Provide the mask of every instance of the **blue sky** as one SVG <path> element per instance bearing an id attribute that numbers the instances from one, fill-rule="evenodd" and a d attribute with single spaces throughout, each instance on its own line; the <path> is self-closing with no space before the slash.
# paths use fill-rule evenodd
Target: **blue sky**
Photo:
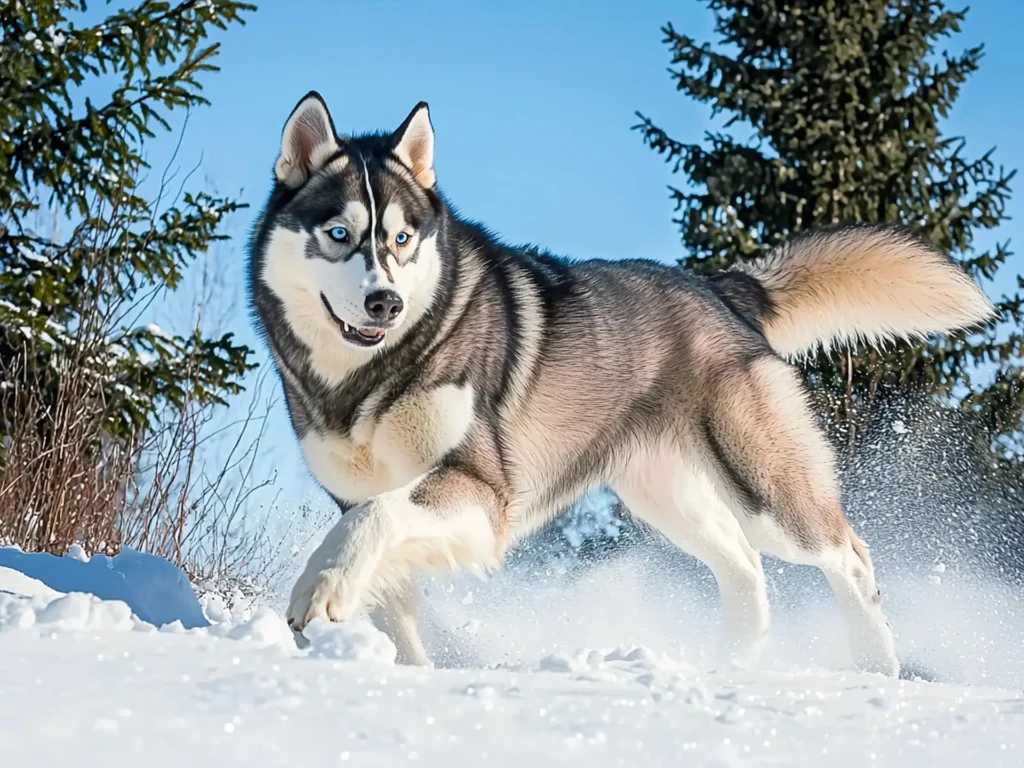
<path id="1" fill-rule="evenodd" d="M 698 140 L 709 124 L 705 109 L 676 93 L 665 71 L 668 63 L 659 28 L 666 20 L 699 39 L 710 35 L 712 21 L 702 2 L 654 0 L 490 3 L 453 0 L 306 0 L 300 3 L 266 2 L 244 28 L 235 28 L 224 37 L 220 73 L 206 78 L 205 92 L 213 105 L 192 114 L 179 159 L 184 167 L 202 159 L 202 173 L 225 192 L 242 189 L 252 219 L 264 199 L 284 120 L 299 97 L 314 88 L 326 97 L 340 131 L 396 127 L 418 100 L 428 100 L 437 135 L 437 168 L 440 185 L 465 214 L 482 219 L 511 241 L 532 241 L 574 256 L 677 258 L 681 251 L 665 187 L 674 180 L 667 168 L 629 129 L 639 108 L 680 138 Z M 1024 108 L 1017 96 L 1024 57 L 1017 37 L 1024 10 L 1015 0 L 987 0 L 971 10 L 963 35 L 951 42 L 954 50 L 983 41 L 988 49 L 981 71 L 967 84 L 948 122 L 950 133 L 967 135 L 971 155 L 997 146 L 996 159 L 1009 167 L 1024 167 L 1019 135 Z M 166 140 L 151 149 L 156 165 L 171 142 Z M 1012 237 L 1021 225 L 1014 221 L 997 233 Z"/>
<path id="2" fill-rule="evenodd" d="M 236 286 L 244 279 L 244 236 L 265 198 L 283 124 L 295 102 L 311 88 L 324 94 L 340 132 L 396 127 L 419 100 L 428 100 L 436 133 L 436 167 L 440 186 L 464 214 L 483 220 L 508 241 L 538 243 L 558 252 L 580 257 L 648 257 L 671 262 L 682 254 L 665 185 L 681 182 L 630 128 L 636 110 L 644 111 L 681 140 L 698 140 L 710 124 L 705 109 L 676 93 L 666 71 L 668 59 L 659 28 L 667 21 L 696 38 L 710 38 L 713 20 L 702 2 L 522 0 L 512 3 L 459 0 L 266 0 L 245 26 L 223 35 L 222 72 L 205 78 L 205 93 L 213 105 L 192 113 L 177 161 L 185 169 L 201 161 L 200 174 L 224 193 L 239 191 L 251 206 L 231 228 L 239 236 L 225 278 Z M 967 136 L 971 156 L 996 146 L 995 160 L 1009 167 L 1024 167 L 1020 125 L 1024 119 L 1019 87 L 1024 58 L 1018 34 L 1024 23 L 1024 8 L 1018 0 L 986 0 L 973 6 L 962 34 L 948 43 L 954 52 L 984 41 L 987 53 L 980 72 L 968 82 L 948 122 L 948 133 Z M 282 413 L 273 425 L 278 466 L 298 466 L 298 456 Z M 1024 235 L 1019 218 L 984 236 L 979 246 L 1008 238 L 1024 249 Z M 161 168 L 176 141 L 165 136 L 149 147 L 155 169 Z M 257 343 L 241 307 L 232 328 L 246 341 Z M 995 290 L 1009 289 L 1022 261 L 1016 256 Z M 297 471 L 286 490 L 289 496 L 314 487 Z M 1020 210 L 1024 191 L 1019 191 L 1010 211 Z"/>

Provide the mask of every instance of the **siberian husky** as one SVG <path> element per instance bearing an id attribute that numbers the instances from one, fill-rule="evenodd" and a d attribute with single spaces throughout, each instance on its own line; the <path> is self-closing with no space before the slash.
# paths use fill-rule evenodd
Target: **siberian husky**
<path id="1" fill-rule="evenodd" d="M 833 452 L 814 420 L 800 376 L 787 360 L 822 345 L 916 337 L 976 326 L 992 316 L 994 308 L 979 287 L 948 257 L 898 227 L 861 225 L 808 232 L 775 249 L 768 256 L 707 279 L 649 261 L 569 261 L 533 248 L 510 247 L 454 211 L 436 187 L 433 131 L 426 103 L 417 105 L 395 132 L 339 137 L 322 97 L 312 92 L 300 101 L 285 124 L 271 195 L 251 240 L 252 308 L 281 376 L 291 421 L 310 469 L 344 513 L 311 558 L 292 591 L 288 619 L 298 631 L 315 618 L 344 622 L 366 608 L 409 663 L 430 664 L 417 630 L 413 576 L 418 572 L 461 568 L 482 574 L 499 566 L 508 547 L 598 484 L 612 487 L 630 511 L 712 569 L 722 595 L 725 647 L 731 658 L 750 659 L 768 633 L 769 611 L 761 553 L 822 569 L 845 615 L 856 668 L 895 676 L 900 668 L 866 547 L 849 526 L 840 502 Z"/>

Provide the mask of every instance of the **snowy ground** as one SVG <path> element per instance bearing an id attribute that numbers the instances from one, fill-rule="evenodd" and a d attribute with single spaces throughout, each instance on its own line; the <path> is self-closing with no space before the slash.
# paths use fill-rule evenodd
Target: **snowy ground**
<path id="1" fill-rule="evenodd" d="M 205 612 L 220 623 L 188 630 L 176 623 L 159 631 L 133 614 L 127 604 L 80 594 L 65 595 L 0 564 L 0 766 L 104 765 L 156 768 L 222 761 L 229 765 L 442 765 L 533 765 L 856 766 L 1018 766 L 1024 763 L 1024 672 L 1018 607 L 997 588 L 948 587 L 949 573 L 893 604 L 902 625 L 901 651 L 936 677 L 958 682 L 894 681 L 842 671 L 846 651 L 833 609 L 825 602 L 790 612 L 783 603 L 764 667 L 756 671 L 713 670 L 714 608 L 642 564 L 621 562 L 566 583 L 561 573 L 510 575 L 483 586 L 468 581 L 432 588 L 428 597 L 431 643 L 444 661 L 459 668 L 426 671 L 394 666 L 391 643 L 365 623 L 315 627 L 310 647 L 299 651 L 278 615 L 268 610 L 235 619 L 212 603 Z M 129 572 L 144 583 L 140 570 L 103 560 L 103 569 Z"/>

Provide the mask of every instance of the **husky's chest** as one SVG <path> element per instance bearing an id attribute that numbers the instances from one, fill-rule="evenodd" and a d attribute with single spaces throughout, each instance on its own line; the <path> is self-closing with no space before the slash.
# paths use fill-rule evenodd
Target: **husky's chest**
<path id="1" fill-rule="evenodd" d="M 349 433 L 311 431 L 302 438 L 301 446 L 309 467 L 320 483 L 333 495 L 347 502 L 358 503 L 377 495 L 409 484 L 432 467 L 448 452 L 457 446 L 470 430 L 474 416 L 474 392 L 469 386 L 444 385 L 427 391 L 405 394 L 383 413 L 373 417 L 369 401 L 360 408 L 360 413 Z"/>

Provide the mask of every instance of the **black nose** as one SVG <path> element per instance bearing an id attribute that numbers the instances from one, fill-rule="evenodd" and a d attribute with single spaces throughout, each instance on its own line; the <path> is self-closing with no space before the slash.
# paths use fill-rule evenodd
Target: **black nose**
<path id="1" fill-rule="evenodd" d="M 402 312 L 404 305 L 402 298 L 393 290 L 381 290 L 368 295 L 365 300 L 365 309 L 371 318 L 379 322 L 386 322 L 394 319 Z"/>

